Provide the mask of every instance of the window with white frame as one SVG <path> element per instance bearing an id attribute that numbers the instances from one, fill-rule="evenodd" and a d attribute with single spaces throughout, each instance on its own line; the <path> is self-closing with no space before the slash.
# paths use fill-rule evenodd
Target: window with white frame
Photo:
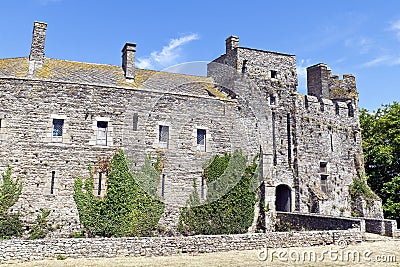
<path id="1" fill-rule="evenodd" d="M 102 145 L 106 146 L 107 144 L 107 140 L 108 122 L 106 121 L 97 121 L 97 142 L 96 140 L 97 145 Z"/>
<path id="2" fill-rule="evenodd" d="M 159 148 L 167 149 L 168 148 L 169 130 L 169 126 L 161 125 L 159 125 Z"/>
<path id="3" fill-rule="evenodd" d="M 64 123 L 64 119 L 53 119 L 52 139 L 53 142 L 62 142 L 63 130 Z"/>
<path id="4" fill-rule="evenodd" d="M 201 152 L 205 152 L 206 150 L 206 130 L 202 129 L 197 129 L 197 151 Z"/>

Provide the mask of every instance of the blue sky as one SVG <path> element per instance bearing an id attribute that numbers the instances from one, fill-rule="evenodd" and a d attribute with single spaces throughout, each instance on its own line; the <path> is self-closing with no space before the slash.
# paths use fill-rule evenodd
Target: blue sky
<path id="1" fill-rule="evenodd" d="M 1 13 L 0 20 L 0 58 L 27 56 L 29 53 L 33 21 L 42 21 L 48 23 L 46 43 L 46 57 L 78 61 L 121 65 L 121 50 L 125 42 L 137 42 L 136 62 L 138 66 L 160 70 L 179 63 L 195 61 L 210 61 L 224 53 L 225 38 L 231 35 L 239 36 L 241 46 L 281 52 L 296 55 L 299 75 L 299 92 L 305 93 L 305 67 L 321 62 L 328 64 L 334 74 L 352 73 L 356 75 L 357 84 L 360 95 L 360 107 L 375 110 L 383 104 L 400 101 L 399 85 L 400 63 L 400 1 L 338 0 L 329 2 L 323 1 L 291 1 L 287 0 L 273 1 L 219 1 L 215 0 L 189 1 L 162 1 L 40 0 L 13 1 L 5 0 L 0 2 Z"/>

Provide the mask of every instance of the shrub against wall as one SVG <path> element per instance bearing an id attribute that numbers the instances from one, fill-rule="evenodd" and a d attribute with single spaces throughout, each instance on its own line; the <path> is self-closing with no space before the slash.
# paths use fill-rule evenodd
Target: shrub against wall
<path id="1" fill-rule="evenodd" d="M 150 157 L 147 157 L 140 173 L 133 174 L 129 171 L 127 159 L 123 151 L 119 150 L 113 157 L 109 169 L 107 181 L 107 192 L 104 199 L 99 199 L 94 196 L 93 191 L 93 172 L 90 167 L 90 177 L 84 180 L 79 178 L 75 181 L 74 192 L 74 199 L 77 205 L 80 221 L 83 227 L 83 231 L 89 236 L 102 236 L 106 237 L 117 236 L 146 236 L 151 235 L 156 229 L 160 218 L 164 210 L 164 205 L 159 199 L 139 185 L 138 181 L 140 181 L 147 177 L 149 181 L 159 181 L 160 170 L 158 164 L 152 165 L 150 161 Z M 153 183 L 150 189 L 154 188 Z"/>
<path id="2" fill-rule="evenodd" d="M 214 156 L 204 170 L 203 175 L 207 185 L 207 201 L 201 204 L 196 184 L 186 207 L 181 208 L 178 228 L 181 233 L 185 235 L 204 234 L 232 234 L 245 233 L 252 224 L 254 217 L 254 207 L 256 200 L 256 186 L 258 182 L 257 156 L 249 166 L 246 166 L 247 162 L 247 157 L 243 155 L 241 151 L 236 151 L 232 154 L 227 154 Z"/>
<path id="3" fill-rule="evenodd" d="M 13 236 L 20 236 L 23 231 L 21 223 L 19 218 L 19 214 L 10 215 L 8 211 L 18 200 L 22 190 L 22 184 L 18 178 L 14 181 L 11 177 L 11 168 L 8 168 L 6 172 L 2 174 L 3 180 L 0 186 L 0 239 L 9 238 Z"/>

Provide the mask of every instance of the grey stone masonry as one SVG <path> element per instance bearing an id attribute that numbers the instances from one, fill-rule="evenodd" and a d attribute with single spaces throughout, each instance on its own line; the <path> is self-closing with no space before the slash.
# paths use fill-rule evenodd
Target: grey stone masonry
<path id="1" fill-rule="evenodd" d="M 124 71 L 126 79 L 127 78 L 134 79 L 135 75 L 134 68 L 134 61 L 136 50 L 136 44 L 132 43 L 126 43 L 122 50 L 122 67 Z"/>
<path id="2" fill-rule="evenodd" d="M 226 235 L 202 236 L 180 237 L 152 237 L 130 238 L 97 238 L 87 239 L 83 238 L 79 239 L 74 238 L 54 239 L 30 240 L 8 240 L 0 241 L 0 262 L 8 263 L 29 261 L 47 259 L 54 259 L 59 256 L 63 256 L 67 258 L 96 258 L 101 257 L 106 258 L 130 256 L 130 257 L 147 256 L 166 256 L 188 254 L 208 253 L 215 252 L 225 252 L 235 250 L 260 250 L 268 247 L 281 248 L 290 247 L 326 245 L 334 244 L 338 245 L 338 242 L 357 243 L 362 241 L 362 234 L 358 231 L 352 230 L 350 231 L 321 231 L 299 232 L 280 232 L 260 234 Z"/>
<path id="3" fill-rule="evenodd" d="M 159 179 L 158 194 L 167 205 L 159 225 L 169 233 L 176 234 L 180 207 L 185 206 L 196 182 L 201 200 L 206 201 L 207 182 L 202 176 L 204 164 L 216 154 L 230 153 L 240 148 L 252 160 L 256 154 L 260 154 L 259 202 L 272 211 L 311 213 L 335 216 L 350 216 L 352 210 L 349 187 L 355 177 L 362 173 L 362 156 L 360 127 L 358 116 L 358 96 L 354 75 L 344 75 L 342 80 L 332 74 L 326 64 L 309 67 L 309 96 L 297 93 L 296 56 L 288 54 L 241 47 L 237 36 L 231 36 L 226 39 L 226 53 L 208 64 L 207 77 L 195 76 L 140 69 L 134 66 L 136 44 L 126 43 L 122 51 L 122 67 L 44 58 L 45 23 L 35 22 L 30 57 L 0 59 L 0 172 L 4 172 L 8 166 L 13 167 L 13 176 L 19 177 L 24 186 L 20 199 L 10 212 L 20 212 L 28 229 L 42 208 L 51 210 L 49 221 L 55 229 L 52 236 L 69 236 L 80 229 L 79 215 L 73 197 L 73 187 L 76 177 L 89 177 L 88 164 L 95 166 L 93 191 L 100 199 L 106 194 L 107 178 L 99 169 L 99 160 L 109 157 L 117 150 L 122 148 L 130 160 L 132 172 L 140 170 L 146 156 L 151 155 L 153 161 L 160 156 L 164 167 Z M 381 217 L 381 205 L 375 205 L 374 211 L 366 212 L 367 216 Z"/>
<path id="4" fill-rule="evenodd" d="M 44 54 L 45 43 L 47 24 L 42 22 L 35 22 L 34 25 L 32 37 L 32 41 L 30 53 L 29 58 L 30 66 L 30 73 L 32 73 L 35 69 L 40 67 L 43 65 L 44 61 L 44 57 L 45 53 Z"/>

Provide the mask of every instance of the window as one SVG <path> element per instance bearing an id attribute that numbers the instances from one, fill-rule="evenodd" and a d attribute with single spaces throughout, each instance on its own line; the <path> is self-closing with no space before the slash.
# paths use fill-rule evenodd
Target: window
<path id="1" fill-rule="evenodd" d="M 98 175 L 98 185 L 97 196 L 101 196 L 102 186 L 102 172 L 99 172 Z"/>
<path id="2" fill-rule="evenodd" d="M 270 95 L 270 105 L 275 105 L 276 103 L 276 97 L 272 95 Z"/>
<path id="3" fill-rule="evenodd" d="M 169 130 L 169 126 L 161 125 L 159 125 L 159 148 L 167 149 L 168 148 Z"/>
<path id="4" fill-rule="evenodd" d="M 53 119 L 53 123 L 52 140 L 54 142 L 62 142 L 63 129 L 64 121 L 63 119 Z"/>
<path id="5" fill-rule="evenodd" d="M 243 74 L 247 72 L 247 68 L 246 63 L 247 65 L 247 60 L 243 60 L 242 68 L 242 72 Z"/>
<path id="6" fill-rule="evenodd" d="M 273 150 L 273 165 L 276 166 L 277 164 L 277 159 L 276 142 L 276 128 L 275 130 L 276 122 L 276 113 L 274 112 L 272 112 L 272 132 Z"/>
<path id="7" fill-rule="evenodd" d="M 102 145 L 106 146 L 107 144 L 107 136 L 108 122 L 106 121 L 97 121 L 97 145 Z"/>
<path id="8" fill-rule="evenodd" d="M 327 181 L 328 175 L 324 174 L 322 175 L 321 176 L 321 190 L 325 193 L 329 192 L 328 191 Z"/>
<path id="9" fill-rule="evenodd" d="M 320 173 L 327 173 L 327 162 L 320 162 Z"/>
<path id="10" fill-rule="evenodd" d="M 137 131 L 138 129 L 138 114 L 136 113 L 134 113 L 133 118 L 133 131 Z"/>
<path id="11" fill-rule="evenodd" d="M 54 194 L 54 190 L 55 176 L 55 171 L 52 171 L 52 174 L 50 188 L 50 194 Z"/>
<path id="12" fill-rule="evenodd" d="M 165 174 L 162 175 L 161 188 L 161 197 L 164 198 L 165 196 Z"/>
<path id="13" fill-rule="evenodd" d="M 277 71 L 275 70 L 271 70 L 270 72 L 271 78 L 272 78 L 276 79 L 277 77 Z"/>
<path id="14" fill-rule="evenodd" d="M 206 150 L 206 130 L 202 129 L 197 129 L 197 151 L 201 152 L 205 152 Z"/>

